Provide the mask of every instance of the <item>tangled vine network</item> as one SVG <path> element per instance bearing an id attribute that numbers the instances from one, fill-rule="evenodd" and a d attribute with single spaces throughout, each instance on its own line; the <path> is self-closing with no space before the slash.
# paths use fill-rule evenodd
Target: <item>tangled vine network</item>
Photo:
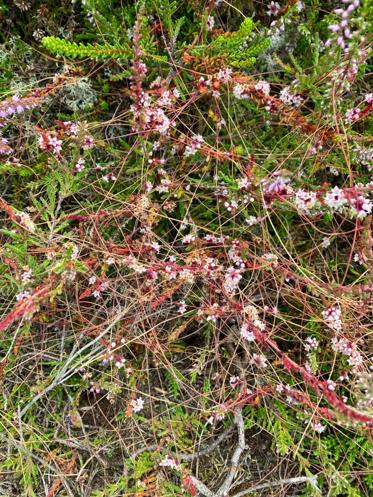
<path id="1" fill-rule="evenodd" d="M 373 5 L 370 0 L 197 1 L 147 0 L 0 0 L 0 270 L 0 495 L 6 497 L 185 497 L 316 496 L 367 497 L 373 493 L 372 452 L 373 400 L 372 326 L 373 320 L 373 198 L 371 52 Z"/>

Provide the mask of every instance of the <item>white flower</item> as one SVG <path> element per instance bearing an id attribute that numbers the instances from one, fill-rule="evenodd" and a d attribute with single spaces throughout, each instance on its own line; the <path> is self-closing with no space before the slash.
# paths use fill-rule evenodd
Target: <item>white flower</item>
<path id="1" fill-rule="evenodd" d="M 234 85 L 233 90 L 233 95 L 238 99 L 242 99 L 247 98 L 247 95 L 244 94 L 245 90 L 245 87 L 241 84 L 238 83 Z"/>
<path id="2" fill-rule="evenodd" d="M 364 258 L 362 254 L 357 252 L 357 253 L 354 254 L 353 258 L 354 262 L 355 262 L 361 265 L 362 263 L 363 265 L 364 259 Z"/>
<path id="3" fill-rule="evenodd" d="M 323 237 L 321 244 L 321 247 L 324 248 L 328 248 L 330 246 L 331 242 L 329 237 Z"/>
<path id="4" fill-rule="evenodd" d="M 240 380 L 239 376 L 231 376 L 229 380 L 229 383 L 232 388 L 234 388 L 240 381 Z"/>
<path id="5" fill-rule="evenodd" d="M 164 458 L 159 464 L 159 466 L 164 467 L 168 467 L 172 469 L 178 469 L 179 467 L 175 459 L 167 454 Z"/>
<path id="6" fill-rule="evenodd" d="M 317 196 L 315 192 L 309 192 L 302 189 L 301 189 L 296 192 L 295 201 L 295 203 L 298 209 L 303 212 L 308 213 L 310 209 L 312 209 L 315 205 L 317 201 Z"/>
<path id="7" fill-rule="evenodd" d="M 311 349 L 315 350 L 318 348 L 319 344 L 318 340 L 314 337 L 308 337 L 306 338 L 305 349 L 307 352 L 311 350 Z"/>
<path id="8" fill-rule="evenodd" d="M 347 201 L 342 190 L 337 186 L 335 186 L 331 191 L 326 193 L 324 200 L 326 204 L 327 205 L 334 211 L 340 212 L 340 211 L 347 202 Z"/>
<path id="9" fill-rule="evenodd" d="M 21 224 L 29 231 L 33 233 L 35 232 L 35 225 L 28 214 L 24 212 L 20 212 L 18 215 L 20 219 Z"/>
<path id="10" fill-rule="evenodd" d="M 16 295 L 16 299 L 18 302 L 29 298 L 31 294 L 30 293 L 29 291 L 25 290 Z"/>
<path id="11" fill-rule="evenodd" d="M 279 393 L 283 393 L 285 389 L 285 386 L 281 383 L 279 384 L 277 384 L 276 387 L 276 391 Z"/>
<path id="12" fill-rule="evenodd" d="M 259 221 L 257 217 L 253 216 L 249 216 L 249 217 L 245 219 L 245 222 L 250 226 L 256 225 L 255 224 Z"/>
<path id="13" fill-rule="evenodd" d="M 238 185 L 240 189 L 244 189 L 250 186 L 251 182 L 250 181 L 247 177 L 243 177 L 238 181 Z"/>
<path id="14" fill-rule="evenodd" d="M 347 123 L 352 123 L 359 119 L 359 118 L 361 114 L 361 110 L 358 108 L 354 108 L 347 110 L 345 115 Z"/>
<path id="15" fill-rule="evenodd" d="M 186 304 L 184 300 L 182 301 L 180 301 L 178 305 L 178 311 L 180 314 L 184 314 L 186 311 Z"/>
<path id="16" fill-rule="evenodd" d="M 218 80 L 219 80 L 225 83 L 229 82 L 231 78 L 232 70 L 231 68 L 222 68 L 224 69 L 220 69 L 216 76 Z"/>
<path id="17" fill-rule="evenodd" d="M 192 234 L 187 234 L 189 235 L 185 235 L 182 239 L 182 243 L 184 244 L 188 244 L 193 242 L 194 240 L 195 242 L 196 237 Z"/>
<path id="18" fill-rule="evenodd" d="M 258 368 L 264 368 L 268 366 L 267 360 L 265 356 L 261 354 L 256 354 L 255 352 L 252 357 L 250 363 L 254 365 Z"/>
<path id="19" fill-rule="evenodd" d="M 270 93 L 270 85 L 268 82 L 264 81 L 260 81 L 255 85 L 255 89 L 259 91 L 262 91 L 264 95 L 268 96 Z"/>
<path id="20" fill-rule="evenodd" d="M 255 336 L 253 332 L 249 330 L 247 323 L 243 323 L 243 324 L 241 327 L 240 333 L 243 338 L 250 342 L 255 341 Z"/>
<path id="21" fill-rule="evenodd" d="M 130 404 L 132 407 L 134 412 L 136 413 L 142 410 L 144 406 L 144 402 L 143 398 L 139 397 L 139 398 L 131 400 Z"/>
<path id="22" fill-rule="evenodd" d="M 304 9 L 304 3 L 302 1 L 298 0 L 297 5 L 296 3 L 297 11 L 300 12 Z"/>
<path id="23" fill-rule="evenodd" d="M 159 243 L 157 242 L 152 242 L 151 244 L 151 248 L 156 252 L 158 253 L 160 251 L 160 247 L 161 248 Z"/>
<path id="24" fill-rule="evenodd" d="M 322 423 L 313 421 L 311 424 L 312 429 L 317 432 L 321 434 L 326 428 L 326 426 L 321 424 Z"/>
<path id="25" fill-rule="evenodd" d="M 267 14 L 269 16 L 277 16 L 280 12 L 281 8 L 278 2 L 271 1 L 271 2 L 268 7 Z"/>
<path id="26" fill-rule="evenodd" d="M 26 283 L 30 281 L 32 274 L 32 270 L 30 269 L 26 269 L 21 275 L 21 279 L 23 283 Z"/>
<path id="27" fill-rule="evenodd" d="M 212 31 L 213 28 L 215 24 L 215 21 L 213 16 L 208 16 L 207 23 L 208 31 Z"/>
<path id="28" fill-rule="evenodd" d="M 286 87 L 281 90 L 280 95 L 279 97 L 281 101 L 287 105 L 289 105 L 300 106 L 303 100 L 300 96 L 291 92 L 289 87 Z"/>

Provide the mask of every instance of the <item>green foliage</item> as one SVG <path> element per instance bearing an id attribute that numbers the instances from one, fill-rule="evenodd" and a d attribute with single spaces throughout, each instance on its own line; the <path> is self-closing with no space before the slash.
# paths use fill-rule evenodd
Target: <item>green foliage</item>
<path id="1" fill-rule="evenodd" d="M 256 62 L 256 56 L 264 51 L 270 44 L 269 38 L 260 38 L 253 35 L 253 31 L 255 24 L 251 18 L 246 18 L 241 24 L 237 31 L 218 36 L 206 47 L 200 47 L 192 48 L 191 53 L 201 56 L 206 50 L 214 57 L 224 58 L 227 66 L 244 69 L 248 69 Z"/>
<path id="2" fill-rule="evenodd" d="M 102 45 L 96 44 L 86 44 L 73 42 L 55 37 L 43 37 L 42 42 L 43 46 L 52 53 L 59 56 L 63 56 L 73 58 L 92 58 L 100 60 L 101 59 L 117 59 L 124 60 L 128 58 L 130 54 L 130 50 L 126 47 L 115 45 L 117 46 L 106 44 Z"/>
<path id="3" fill-rule="evenodd" d="M 254 23 L 251 18 L 246 18 L 242 23 L 239 29 L 235 32 L 220 36 L 214 39 L 211 45 L 212 51 L 218 55 L 227 57 L 228 65 L 238 68 L 246 69 L 252 66 L 256 60 L 256 56 L 269 47 L 270 43 L 269 38 L 257 38 L 253 36 Z"/>

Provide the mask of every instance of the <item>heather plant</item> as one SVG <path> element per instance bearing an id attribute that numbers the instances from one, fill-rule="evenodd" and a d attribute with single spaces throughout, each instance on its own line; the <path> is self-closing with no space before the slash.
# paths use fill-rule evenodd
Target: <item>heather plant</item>
<path id="1" fill-rule="evenodd" d="M 373 492 L 371 468 L 373 409 L 371 346 L 372 313 L 372 179 L 370 58 L 369 23 L 372 8 L 369 1 L 206 2 L 157 0 L 126 2 L 87 1 L 55 3 L 24 2 L 24 34 L 10 15 L 0 63 L 3 69 L 0 109 L 1 236 L 0 399 L 0 493 L 8 496 L 177 496 L 234 497 L 277 495 L 363 497 Z M 44 12 L 43 31 L 29 36 L 38 27 L 29 12 Z M 28 58 L 30 75 L 16 62 Z"/>

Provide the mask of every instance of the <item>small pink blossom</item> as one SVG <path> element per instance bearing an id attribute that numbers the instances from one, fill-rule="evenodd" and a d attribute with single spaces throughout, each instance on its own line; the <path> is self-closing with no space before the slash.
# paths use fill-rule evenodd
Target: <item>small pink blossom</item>
<path id="1" fill-rule="evenodd" d="M 164 467 L 168 467 L 172 469 L 179 469 L 180 465 L 178 464 L 174 458 L 167 454 L 164 458 L 159 464 L 159 466 Z"/>
<path id="2" fill-rule="evenodd" d="M 322 312 L 322 316 L 326 323 L 329 328 L 338 332 L 342 330 L 342 325 L 341 316 L 342 314 L 340 309 L 336 307 L 331 307 Z"/>
<path id="3" fill-rule="evenodd" d="M 297 208 L 301 211 L 307 213 L 314 207 L 315 207 L 317 200 L 317 196 L 315 192 L 309 192 L 302 189 L 301 189 L 296 192 L 295 199 L 295 203 Z"/>
<path id="4" fill-rule="evenodd" d="M 348 110 L 347 110 L 345 115 L 347 122 L 351 124 L 352 123 L 359 119 L 359 118 L 361 114 L 361 110 L 358 108 L 353 108 Z"/>
<path id="5" fill-rule="evenodd" d="M 253 332 L 251 331 L 250 330 L 248 325 L 245 321 L 241 327 L 240 333 L 243 338 L 250 342 L 255 341 L 255 336 Z"/>
<path id="6" fill-rule="evenodd" d="M 93 147 L 94 145 L 94 138 L 90 135 L 85 135 L 82 142 L 81 143 L 81 147 L 84 149 L 89 149 Z"/>
<path id="7" fill-rule="evenodd" d="M 250 361 L 251 364 L 256 366 L 258 368 L 266 368 L 268 365 L 267 358 L 262 354 L 258 354 L 254 353 Z"/>
<path id="8" fill-rule="evenodd" d="M 254 88 L 258 91 L 260 91 L 266 96 L 268 96 L 270 93 L 270 85 L 268 82 L 264 81 L 259 81 L 255 86 Z"/>
<path id="9" fill-rule="evenodd" d="M 279 3 L 277 2 L 271 1 L 268 7 L 267 14 L 269 16 L 276 16 L 280 13 L 281 7 Z"/>
<path id="10" fill-rule="evenodd" d="M 136 413 L 140 412 L 143 408 L 144 406 L 144 402 L 143 398 L 139 397 L 139 398 L 131 400 L 130 404 L 132 407 L 134 413 Z"/>

